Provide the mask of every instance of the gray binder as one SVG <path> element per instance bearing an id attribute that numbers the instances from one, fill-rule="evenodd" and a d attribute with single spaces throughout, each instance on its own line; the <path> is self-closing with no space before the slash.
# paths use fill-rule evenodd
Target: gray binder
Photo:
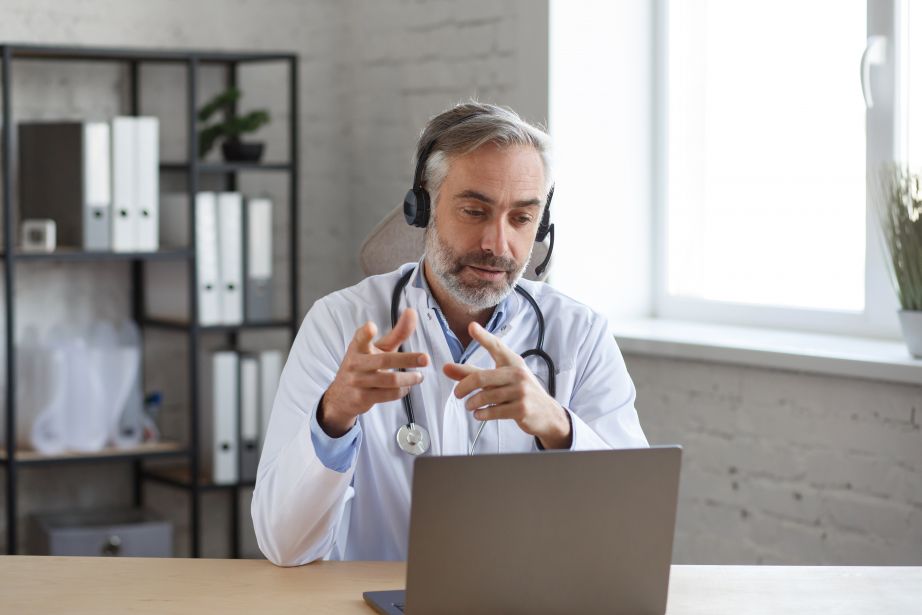
<path id="1" fill-rule="evenodd" d="M 21 219 L 34 218 L 49 218 L 56 222 L 57 245 L 92 251 L 105 251 L 111 248 L 110 222 L 111 208 L 110 126 L 104 122 L 31 122 L 19 124 L 19 175 Z"/>
<path id="2" fill-rule="evenodd" d="M 239 363 L 240 374 L 239 379 L 240 386 L 239 457 L 239 479 L 242 483 L 255 481 L 259 458 L 259 367 L 258 356 L 251 354 L 242 354 Z"/>
<path id="3" fill-rule="evenodd" d="M 247 322 L 258 322 L 271 320 L 272 316 L 273 273 L 272 268 L 272 202 L 267 198 L 253 198 L 247 200 L 246 207 L 245 248 L 247 252 L 245 283 L 245 317 Z"/>

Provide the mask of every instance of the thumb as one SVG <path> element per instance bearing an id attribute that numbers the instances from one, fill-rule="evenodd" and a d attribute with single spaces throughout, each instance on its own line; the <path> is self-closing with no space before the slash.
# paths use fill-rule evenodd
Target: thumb
<path id="1" fill-rule="evenodd" d="M 373 352 L 373 348 L 371 342 L 377 332 L 377 328 L 373 321 L 368 321 L 357 329 L 353 339 L 353 342 L 357 351 L 364 354 L 369 354 Z"/>
<path id="2" fill-rule="evenodd" d="M 407 308 L 401 315 L 393 329 L 379 339 L 374 345 L 382 351 L 391 352 L 397 350 L 404 341 L 408 339 L 417 326 L 417 312 L 412 308 Z"/>

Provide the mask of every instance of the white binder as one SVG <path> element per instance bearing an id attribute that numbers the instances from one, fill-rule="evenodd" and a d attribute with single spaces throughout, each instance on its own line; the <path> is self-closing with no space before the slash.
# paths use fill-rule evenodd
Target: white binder
<path id="1" fill-rule="evenodd" d="M 259 365 L 258 358 L 253 355 L 243 355 L 240 359 L 240 427 L 239 476 L 241 481 L 255 481 L 259 459 Z"/>
<path id="2" fill-rule="evenodd" d="M 221 323 L 231 325 L 243 323 L 243 285 L 242 220 L 242 194 L 234 192 L 223 192 L 217 194 L 219 236 L 218 234 L 219 271 L 221 290 L 222 312 Z"/>
<path id="3" fill-rule="evenodd" d="M 120 252 L 136 251 L 137 235 L 137 214 L 138 210 L 137 197 L 137 134 L 134 117 L 117 117 L 112 120 L 111 134 L 112 140 L 111 154 L 112 158 L 112 222 L 111 245 L 113 251 Z"/>
<path id="4" fill-rule="evenodd" d="M 104 122 L 87 122 L 83 128 L 83 181 L 84 185 L 83 196 L 83 249 L 90 251 L 102 251 L 110 249 L 111 221 L 111 191 L 112 187 L 111 174 L 111 134 L 109 124 Z"/>
<path id="5" fill-rule="evenodd" d="M 235 351 L 219 351 L 212 354 L 213 374 L 213 461 L 212 470 L 214 484 L 233 484 L 238 482 L 238 414 L 239 409 L 238 388 L 239 357 Z"/>
<path id="6" fill-rule="evenodd" d="M 270 415 L 276 396 L 281 373 L 283 360 L 281 352 L 273 350 L 259 352 L 259 381 L 260 401 L 259 405 L 260 421 L 260 448 L 264 441 L 268 428 Z"/>
<path id="7" fill-rule="evenodd" d="M 214 325 L 222 323 L 222 292 L 220 281 L 218 250 L 218 215 L 216 194 L 211 192 L 201 192 L 196 195 L 196 209 L 195 213 L 196 225 L 196 253 L 198 284 L 198 316 L 200 325 Z"/>
<path id="8" fill-rule="evenodd" d="M 159 120 L 155 117 L 137 117 L 135 121 L 136 151 L 136 202 L 137 206 L 136 229 L 136 250 L 141 251 L 157 251 L 159 247 L 158 232 L 159 208 L 159 144 L 158 140 L 159 128 Z"/>

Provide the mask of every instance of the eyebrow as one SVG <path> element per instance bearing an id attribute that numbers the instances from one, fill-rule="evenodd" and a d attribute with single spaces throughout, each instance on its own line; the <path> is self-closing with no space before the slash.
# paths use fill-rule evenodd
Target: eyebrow
<path id="1" fill-rule="evenodd" d="M 496 204 L 495 200 L 481 193 L 474 190 L 465 190 L 455 195 L 454 199 L 466 199 L 479 201 L 489 205 L 494 205 Z M 541 201 L 537 198 L 516 201 L 513 205 L 515 207 L 523 207 L 536 206 L 541 204 Z"/>

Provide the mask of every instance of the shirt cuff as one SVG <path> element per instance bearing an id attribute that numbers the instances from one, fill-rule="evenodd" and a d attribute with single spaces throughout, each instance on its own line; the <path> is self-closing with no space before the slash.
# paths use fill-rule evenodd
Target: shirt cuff
<path id="1" fill-rule="evenodd" d="M 320 405 L 320 401 L 311 414 L 310 423 L 311 440 L 316 454 L 323 465 L 329 469 L 342 473 L 346 472 L 354 463 L 363 438 L 363 433 L 358 421 L 341 437 L 335 438 L 328 435 L 319 424 L 317 416 Z"/>
<path id="2" fill-rule="evenodd" d="M 564 407 L 570 426 L 570 437 L 571 443 L 569 449 L 550 449 L 553 450 L 575 450 L 574 445 L 576 438 L 574 423 L 572 415 L 570 410 Z M 541 443 L 538 437 L 534 437 L 535 445 L 536 443 L 537 450 L 541 451 L 548 450 Z"/>

